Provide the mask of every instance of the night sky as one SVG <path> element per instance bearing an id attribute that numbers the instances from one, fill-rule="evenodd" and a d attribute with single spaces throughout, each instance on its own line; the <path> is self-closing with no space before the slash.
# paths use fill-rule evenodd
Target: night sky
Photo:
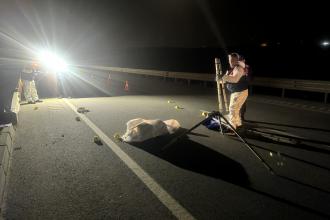
<path id="1" fill-rule="evenodd" d="M 111 58 L 111 51 L 130 48 L 224 48 L 257 47 L 266 42 L 268 46 L 276 45 L 285 47 L 295 45 L 303 48 L 318 44 L 323 40 L 328 40 L 330 35 L 325 3 L 314 1 L 306 3 L 293 4 L 288 1 L 243 1 L 233 0 L 229 1 L 217 0 L 168 0 L 164 1 L 146 0 L 91 1 L 83 0 L 70 1 L 64 0 L 0 0 L 0 43 L 2 57 L 16 57 L 29 56 L 29 49 L 36 50 L 47 47 L 57 51 L 73 60 L 81 62 L 85 60 L 106 60 Z"/>

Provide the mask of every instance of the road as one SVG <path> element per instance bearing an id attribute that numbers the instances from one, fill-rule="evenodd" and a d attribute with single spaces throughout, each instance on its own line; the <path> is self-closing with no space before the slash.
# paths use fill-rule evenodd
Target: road
<path id="1" fill-rule="evenodd" d="M 80 98 L 72 92 L 72 98 L 64 99 L 45 99 L 43 103 L 32 105 L 22 105 L 16 137 L 9 181 L 3 211 L 4 219 L 176 219 L 247 219 L 325 219 L 330 217 L 330 166 L 329 131 L 330 117 L 326 110 L 319 108 L 307 108 L 305 104 L 286 105 L 276 98 L 270 100 L 263 97 L 251 97 L 248 102 L 247 123 L 249 127 L 268 132 L 302 137 L 315 140 L 297 143 L 284 138 L 275 140 L 269 136 L 259 136 L 254 133 L 247 135 L 246 140 L 274 170 L 277 175 L 272 175 L 241 141 L 237 138 L 225 136 L 200 126 L 194 132 L 164 151 L 160 148 L 173 138 L 168 136 L 154 139 L 140 144 L 130 144 L 116 141 L 114 137 L 115 133 L 124 134 L 127 120 L 135 118 L 159 119 L 164 120 L 172 118 L 178 120 L 183 128 L 187 129 L 203 119 L 200 110 L 213 110 L 217 108 L 216 96 L 210 92 L 215 88 L 205 88 L 198 85 L 187 86 L 182 83 L 164 82 L 154 79 L 143 78 L 130 84 L 129 91 L 125 91 L 123 87 L 124 80 L 118 80 L 110 86 L 108 82 L 96 83 L 97 79 L 91 76 L 89 80 L 83 80 L 75 87 L 84 89 L 86 98 Z M 103 145 L 97 145 L 93 141 L 96 132 L 102 139 Z M 82 115 L 74 110 L 79 107 L 84 107 L 91 111 Z M 91 97 L 96 87 L 104 91 L 95 95 L 104 97 Z M 98 86 L 88 88 L 84 84 L 93 84 Z M 74 120 L 80 114 L 82 121 Z M 327 143 L 315 143 L 320 140 Z"/>

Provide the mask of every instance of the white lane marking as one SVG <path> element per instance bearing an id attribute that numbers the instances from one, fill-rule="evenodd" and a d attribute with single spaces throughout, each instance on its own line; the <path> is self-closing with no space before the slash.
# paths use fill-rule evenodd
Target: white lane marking
<path id="1" fill-rule="evenodd" d="M 126 164 L 149 189 L 172 213 L 176 218 L 181 219 L 196 219 L 168 193 L 145 171 L 130 157 L 123 151 L 122 151 L 118 145 L 117 145 L 103 132 L 91 121 L 83 114 L 77 113 L 77 108 L 66 99 L 63 99 L 68 106 L 86 123 L 119 158 Z"/>

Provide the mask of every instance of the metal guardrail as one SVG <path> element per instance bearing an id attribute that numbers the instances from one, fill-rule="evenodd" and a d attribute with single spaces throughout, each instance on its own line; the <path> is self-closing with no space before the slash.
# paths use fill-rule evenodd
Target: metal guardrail
<path id="1" fill-rule="evenodd" d="M 330 93 L 330 81 L 322 81 L 310 80 L 288 79 L 280 79 L 282 78 L 276 79 L 272 78 L 256 77 L 251 83 L 252 86 L 260 86 L 265 87 L 278 88 L 282 89 L 282 97 L 286 96 L 285 95 L 285 90 L 298 90 L 302 91 L 315 92 L 324 93 L 324 103 L 327 103 L 328 94 Z"/>
<path id="2" fill-rule="evenodd" d="M 255 77 L 250 85 L 251 87 L 256 86 L 265 87 L 278 88 L 282 89 L 282 97 L 286 96 L 285 95 L 285 90 L 296 90 L 314 92 L 324 93 L 324 102 L 327 103 L 328 95 L 330 92 L 330 81 L 303 80 L 295 79 L 273 78 L 259 77 Z M 191 80 L 201 81 L 206 82 L 215 82 L 215 74 L 203 73 L 177 72 L 143 69 L 124 68 L 116 67 L 92 66 L 92 68 L 109 71 L 129 73 L 150 76 L 156 76 L 165 78 L 182 79 L 187 80 L 189 85 Z"/>

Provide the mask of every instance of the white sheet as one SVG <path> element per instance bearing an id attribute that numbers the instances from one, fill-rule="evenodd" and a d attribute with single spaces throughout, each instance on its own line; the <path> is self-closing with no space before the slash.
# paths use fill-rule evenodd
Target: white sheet
<path id="1" fill-rule="evenodd" d="M 140 142 L 159 136 L 169 134 L 171 134 L 177 131 L 180 127 L 180 126 L 179 122 L 173 119 L 168 120 L 164 121 L 158 119 L 150 120 L 139 118 L 135 119 L 133 119 L 127 122 L 127 126 L 126 133 L 122 136 L 122 140 L 125 142 Z"/>

